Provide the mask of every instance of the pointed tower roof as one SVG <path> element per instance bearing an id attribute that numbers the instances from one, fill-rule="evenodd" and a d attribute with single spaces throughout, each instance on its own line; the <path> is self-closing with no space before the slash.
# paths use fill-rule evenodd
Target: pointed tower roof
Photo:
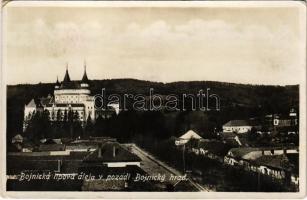
<path id="1" fill-rule="evenodd" d="M 57 75 L 56 85 L 58 85 L 59 87 L 60 83 L 58 79 L 58 77 Z"/>
<path id="2" fill-rule="evenodd" d="M 68 71 L 68 65 L 67 63 L 65 76 L 63 82 L 66 83 L 71 81 L 70 78 Z"/>
<path id="3" fill-rule="evenodd" d="M 86 64 L 84 61 L 84 74 L 82 79 L 82 83 L 88 83 L 88 79 L 86 71 Z"/>
<path id="4" fill-rule="evenodd" d="M 25 106 L 28 107 L 35 108 L 36 106 L 35 100 L 33 99 Z"/>

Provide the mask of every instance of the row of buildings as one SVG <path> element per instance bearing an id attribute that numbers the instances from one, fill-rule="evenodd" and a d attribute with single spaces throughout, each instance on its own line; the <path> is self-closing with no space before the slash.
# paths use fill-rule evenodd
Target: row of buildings
<path id="1" fill-rule="evenodd" d="M 30 152 L 8 152 L 7 159 L 7 168 L 8 188 L 15 190 L 23 190 L 23 188 L 31 188 L 31 190 L 79 190 L 92 191 L 99 190 L 112 191 L 143 190 L 150 190 L 154 188 L 148 183 L 141 182 L 137 183 L 132 181 L 137 174 L 146 175 L 146 173 L 140 168 L 141 164 L 141 158 L 129 150 L 126 146 L 119 143 L 113 138 L 102 137 L 96 138 L 93 137 L 86 140 L 61 141 L 61 139 L 51 139 L 43 140 Z M 28 174 L 52 174 L 52 178 L 48 181 L 44 181 L 40 184 L 39 180 L 20 181 L 21 173 Z M 71 181 L 63 179 L 57 180 L 53 178 L 58 177 L 67 177 L 70 176 L 83 176 L 94 177 Z M 14 143 L 25 143 L 24 139 L 20 138 L 15 138 Z M 122 177 L 122 179 L 112 179 L 108 180 L 108 176 L 115 176 Z M 103 179 L 98 177 L 103 175 Z"/>
<path id="2" fill-rule="evenodd" d="M 285 129 L 288 134 L 294 133 L 292 134 L 297 134 L 298 132 L 298 116 L 296 110 L 292 108 L 289 113 L 288 115 L 274 114 L 270 114 L 265 116 L 262 122 L 258 122 L 260 121 L 255 119 L 243 120 L 231 120 L 226 123 L 222 126 L 222 131 L 225 133 L 235 133 L 239 134 L 246 133 L 252 131 L 252 129 L 254 129 L 259 132 L 264 131 L 270 134 L 270 133 L 278 131 L 285 131 Z"/>
<path id="3" fill-rule="evenodd" d="M 264 176 L 266 176 L 278 181 L 283 181 L 297 186 L 294 187 L 298 187 L 299 183 L 299 147 L 292 145 L 283 146 L 251 147 L 244 147 L 240 146 L 235 148 L 225 140 L 210 139 L 204 139 L 193 130 L 190 130 L 178 138 L 175 139 L 175 144 L 178 148 L 182 148 L 189 152 L 218 161 L 224 165 L 231 167 L 240 168 L 252 173 L 258 173 Z"/>

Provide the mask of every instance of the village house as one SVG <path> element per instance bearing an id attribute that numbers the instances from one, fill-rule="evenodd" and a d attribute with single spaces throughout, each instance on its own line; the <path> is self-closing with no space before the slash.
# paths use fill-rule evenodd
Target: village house
<path id="1" fill-rule="evenodd" d="M 232 146 L 233 147 L 240 147 L 245 145 L 247 144 L 244 144 L 241 140 L 241 139 L 238 134 L 237 134 L 233 132 L 223 132 L 219 134 L 220 137 L 222 141 Z"/>
<path id="2" fill-rule="evenodd" d="M 100 143 L 97 150 L 94 151 L 84 158 L 83 162 L 88 168 L 92 166 L 97 166 L 97 165 L 109 167 L 109 168 L 116 167 L 124 167 L 131 166 L 131 165 L 140 167 L 140 165 L 141 159 L 136 155 L 130 152 L 124 147 L 118 143 L 116 142 L 107 142 L 103 143 Z"/>
<path id="3" fill-rule="evenodd" d="M 175 140 L 175 145 L 180 146 L 178 145 L 183 145 L 185 144 L 192 139 L 194 139 L 199 140 L 203 138 L 195 132 L 196 131 L 190 130 L 188 131 L 184 134 Z"/>
<path id="4" fill-rule="evenodd" d="M 264 155 L 281 155 L 286 153 L 287 154 L 298 154 L 299 152 L 298 147 L 293 146 L 295 147 L 283 147 L 285 148 L 279 147 L 263 147 L 255 148 L 251 147 L 241 148 L 234 148 L 230 149 L 226 156 L 225 155 L 224 162 L 227 164 L 234 165 L 243 159 L 244 160 L 254 160 Z"/>
<path id="5" fill-rule="evenodd" d="M 98 149 L 98 145 L 101 143 L 108 142 L 114 142 L 118 141 L 114 138 L 108 137 L 89 137 L 89 139 L 79 139 L 72 141 L 67 144 L 66 145 L 66 150 L 69 151 L 79 152 L 94 151 L 97 149 Z"/>
<path id="6" fill-rule="evenodd" d="M 21 136 L 23 135 L 18 134 L 17 135 L 13 137 L 11 142 L 12 144 L 13 145 L 9 145 L 9 149 L 7 150 L 14 152 L 32 152 L 34 149 L 34 145 L 28 138 Z"/>
<path id="7" fill-rule="evenodd" d="M 259 128 L 260 126 L 252 121 L 250 120 L 231 120 L 222 126 L 223 132 L 228 133 L 230 132 L 242 134 L 240 133 L 246 133 L 252 130 L 252 128 Z"/>
<path id="8" fill-rule="evenodd" d="M 297 114 L 296 110 L 292 108 L 289 113 L 289 115 L 277 115 L 279 114 L 272 115 L 273 117 L 273 125 L 277 127 L 285 127 L 294 126 L 298 125 L 298 121 Z"/>
<path id="9" fill-rule="evenodd" d="M 297 147 L 289 147 L 286 149 L 279 147 L 264 147 L 262 148 L 236 148 L 230 149 L 226 156 L 224 158 L 224 163 L 232 166 L 236 166 L 241 167 L 248 171 L 258 172 L 264 175 L 270 176 L 270 177 L 278 179 L 291 179 L 292 183 L 298 184 L 298 174 L 294 169 L 298 167 L 298 162 L 294 162 L 295 160 L 295 157 L 298 158 L 299 152 Z M 290 162 L 292 159 L 294 161 Z M 293 158 L 290 160 L 289 158 Z"/>
<path id="10" fill-rule="evenodd" d="M 260 134 L 265 133 L 271 134 L 274 133 L 281 133 L 289 135 L 292 134 L 294 135 L 299 133 L 298 130 L 299 130 L 298 125 L 298 116 L 296 110 L 292 108 L 289 113 L 290 114 L 285 115 L 283 114 L 274 114 L 266 115 L 265 118 L 265 125 L 267 130 L 265 131 L 259 131 Z"/>
<path id="11" fill-rule="evenodd" d="M 19 134 L 15 135 L 12 139 L 12 144 L 17 143 L 22 143 L 24 139 L 23 136 L 22 136 Z"/>
<path id="12" fill-rule="evenodd" d="M 191 149 L 190 150 L 197 155 L 201 155 L 207 157 L 211 159 L 217 160 L 221 162 L 223 162 L 224 156 L 226 155 L 230 148 L 230 146 L 220 141 L 216 140 L 213 140 L 201 139 L 192 144 L 187 143 L 188 148 L 190 145 L 191 147 Z"/>

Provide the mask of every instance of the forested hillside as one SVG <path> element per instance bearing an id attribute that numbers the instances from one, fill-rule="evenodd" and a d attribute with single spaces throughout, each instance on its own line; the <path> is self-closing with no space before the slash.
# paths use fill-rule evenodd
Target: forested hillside
<path id="1" fill-rule="evenodd" d="M 241 119 L 249 117 L 256 117 L 271 113 L 287 113 L 291 107 L 298 108 L 299 102 L 299 89 L 298 85 L 286 86 L 274 86 L 252 85 L 205 81 L 179 82 L 167 83 L 152 82 L 132 79 L 113 79 L 111 80 L 94 80 L 90 81 L 90 88 L 93 94 L 101 94 L 101 89 L 105 88 L 107 94 L 140 94 L 149 95 L 149 88 L 153 88 L 155 94 L 165 95 L 172 94 L 180 95 L 184 93 L 191 94 L 197 94 L 201 89 L 205 90 L 210 87 L 210 92 L 219 95 L 221 102 L 221 110 L 218 112 L 199 113 L 199 112 L 192 113 L 187 111 L 183 112 L 163 113 L 166 129 L 166 131 L 171 132 L 167 135 L 173 135 L 180 131 L 180 126 L 194 126 L 202 128 L 209 131 L 214 127 L 220 127 L 222 124 L 231 119 Z M 41 83 L 37 84 L 12 85 L 7 86 L 7 131 L 9 139 L 12 136 L 22 132 L 22 125 L 24 105 L 28 103 L 33 98 L 37 99 L 49 94 L 53 94 L 54 87 L 54 83 Z M 121 113 L 121 121 L 125 120 L 124 116 L 131 118 L 131 113 Z M 118 124 L 127 129 L 129 124 Z M 152 119 L 141 119 L 144 120 L 151 121 Z M 125 130 L 117 130 L 119 132 Z M 135 123 L 138 124 L 137 120 Z"/>

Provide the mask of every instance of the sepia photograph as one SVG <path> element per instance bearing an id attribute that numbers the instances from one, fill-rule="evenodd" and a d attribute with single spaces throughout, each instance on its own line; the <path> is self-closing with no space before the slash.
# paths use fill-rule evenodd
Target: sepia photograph
<path id="1" fill-rule="evenodd" d="M 181 197 L 190 198 L 196 193 L 200 199 L 208 195 L 223 194 L 226 199 L 228 194 L 260 194 L 272 199 L 273 195 L 305 195 L 306 168 L 306 5 L 302 2 L 101 2 L 24 2 L 12 1 L 3 6 L 2 41 L 3 58 L 1 78 L 2 108 L 1 123 L 3 164 L 1 175 L 4 179 L 4 190 L 7 194 L 37 192 L 40 198 L 48 198 L 42 192 L 78 194 L 84 192 L 119 194 L 124 198 L 126 193 L 137 195 L 146 192 L 144 198 L 152 198 L 156 194 L 161 194 L 160 198 L 167 198 L 163 194 L 176 195 L 184 193 Z"/>

